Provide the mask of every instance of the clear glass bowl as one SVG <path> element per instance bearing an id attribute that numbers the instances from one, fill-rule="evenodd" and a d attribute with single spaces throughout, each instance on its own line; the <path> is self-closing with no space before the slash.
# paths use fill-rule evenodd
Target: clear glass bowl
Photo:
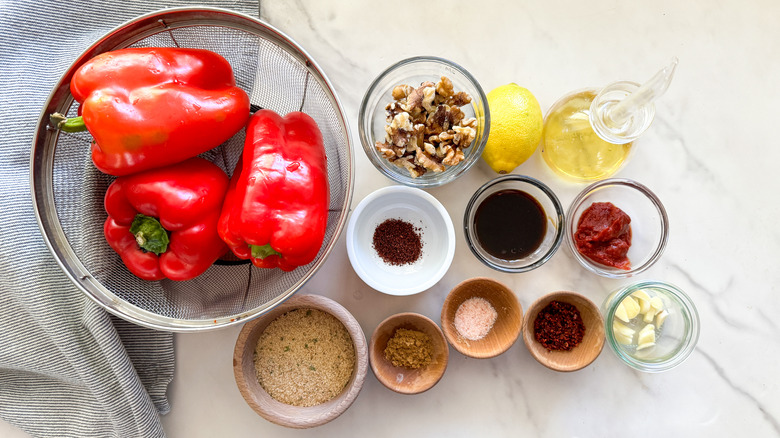
<path id="1" fill-rule="evenodd" d="M 654 281 L 645 281 L 626 286 L 610 294 L 603 303 L 603 309 L 607 344 L 622 361 L 633 368 L 645 372 L 660 372 L 669 370 L 682 363 L 693 351 L 698 341 L 700 326 L 697 310 L 691 299 L 681 290 L 675 286 L 667 283 Z M 639 315 L 628 324 L 617 319 L 616 314 L 619 304 L 637 291 L 644 291 L 650 298 L 657 296 L 662 300 L 664 309 L 668 315 L 659 329 L 657 325 L 657 317 L 653 318 L 656 339 L 653 347 L 637 350 L 636 335 L 631 339 L 635 340 L 628 344 L 620 342 L 620 332 L 613 327 L 615 320 L 630 328 L 640 330 L 646 323 Z"/>
<path id="2" fill-rule="evenodd" d="M 511 174 L 491 180 L 476 191 L 467 205 L 464 217 L 464 229 L 466 241 L 473 254 L 482 262 L 495 270 L 512 273 L 522 273 L 538 268 L 549 260 L 561 245 L 564 233 L 564 218 L 563 209 L 557 197 L 548 186 L 533 178 L 523 175 Z M 475 218 L 478 207 L 491 194 L 508 189 L 513 189 L 523 191 L 534 197 L 544 210 L 547 221 L 547 226 L 542 242 L 530 255 L 514 260 L 505 260 L 491 254 L 483 248 L 476 233 Z"/>
<path id="3" fill-rule="evenodd" d="M 369 87 L 360 106 L 358 120 L 359 134 L 364 151 L 371 162 L 382 174 L 399 183 L 418 188 L 430 188 L 439 186 L 454 180 L 471 168 L 480 158 L 488 137 L 490 122 L 489 110 L 485 93 L 475 78 L 461 66 L 445 59 L 426 56 L 421 56 L 403 60 L 391 66 L 378 76 Z M 462 91 L 468 93 L 472 99 L 471 103 L 460 108 L 467 118 L 474 117 L 478 122 L 477 133 L 470 146 L 464 150 L 465 156 L 464 160 L 453 166 L 448 166 L 445 171 L 437 173 L 430 171 L 416 178 L 412 177 L 407 170 L 394 165 L 382 156 L 375 147 L 376 141 L 384 141 L 387 123 L 385 106 L 393 101 L 392 90 L 399 85 L 406 84 L 416 88 L 424 81 L 439 82 L 442 75 L 451 79 L 455 92 Z"/>
<path id="4" fill-rule="evenodd" d="M 567 214 L 566 239 L 569 249 L 580 264 L 588 270 L 604 277 L 613 278 L 626 278 L 647 270 L 660 258 L 667 244 L 669 229 L 668 218 L 664 207 L 659 198 L 644 185 L 629 179 L 607 179 L 589 185 L 573 200 Z M 610 202 L 625 212 L 631 218 L 632 241 L 627 255 L 631 263 L 631 269 L 625 270 L 600 264 L 581 254 L 577 249 L 574 239 L 581 214 L 595 202 Z"/>

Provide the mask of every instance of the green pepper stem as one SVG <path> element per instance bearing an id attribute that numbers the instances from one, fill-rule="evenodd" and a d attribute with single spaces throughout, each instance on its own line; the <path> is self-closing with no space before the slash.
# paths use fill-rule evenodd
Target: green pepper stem
<path id="1" fill-rule="evenodd" d="M 50 121 L 51 125 L 60 130 L 67 132 L 81 132 L 87 130 L 86 126 L 84 122 L 83 117 L 79 116 L 78 117 L 68 118 L 60 113 L 54 113 L 50 115 Z"/>
<path id="2" fill-rule="evenodd" d="M 251 254 L 253 258 L 261 259 L 265 259 L 267 257 L 274 255 L 282 256 L 282 254 L 272 248 L 270 244 L 260 246 L 258 245 L 249 245 L 251 250 Z"/>
<path id="3" fill-rule="evenodd" d="M 129 231 L 134 235 L 136 241 L 140 248 L 148 252 L 153 252 L 158 255 L 167 251 L 167 247 L 170 241 L 167 230 L 161 224 L 157 219 L 152 217 L 141 214 L 137 214 L 132 223 Z"/>

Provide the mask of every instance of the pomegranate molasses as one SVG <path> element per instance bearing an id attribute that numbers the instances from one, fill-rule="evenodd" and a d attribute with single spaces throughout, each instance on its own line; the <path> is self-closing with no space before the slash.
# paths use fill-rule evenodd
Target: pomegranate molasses
<path id="1" fill-rule="evenodd" d="M 506 189 L 491 194 L 481 202 L 476 211 L 474 220 L 476 235 L 481 247 L 492 256 L 505 260 L 517 260 L 532 254 L 541 244 L 547 231 L 547 223 L 545 211 L 538 201 L 531 195 L 523 191 L 514 189 Z"/>

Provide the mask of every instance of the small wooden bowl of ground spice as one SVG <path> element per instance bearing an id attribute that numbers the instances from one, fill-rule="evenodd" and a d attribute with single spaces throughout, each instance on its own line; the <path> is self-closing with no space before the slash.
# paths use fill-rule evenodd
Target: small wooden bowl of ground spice
<path id="1" fill-rule="evenodd" d="M 508 350 L 518 338 L 522 323 L 522 307 L 513 291 L 502 283 L 490 278 L 472 278 L 459 283 L 448 295 L 444 302 L 441 315 L 442 328 L 447 339 L 452 346 L 461 353 L 472 358 L 492 358 Z"/>
<path id="2" fill-rule="evenodd" d="M 402 394 L 417 394 L 432 388 L 442 377 L 447 366 L 449 353 L 447 342 L 440 328 L 433 320 L 417 313 L 399 313 L 389 317 L 379 324 L 372 335 L 369 348 L 370 365 L 377 379 L 389 389 Z"/>
<path id="3" fill-rule="evenodd" d="M 567 372 L 579 370 L 593 362 L 600 354 L 604 346 L 605 336 L 603 317 L 594 303 L 583 295 L 574 292 L 561 291 L 548 294 L 536 300 L 527 310 L 522 327 L 524 343 L 533 357 L 543 365 L 553 370 Z"/>
<path id="4" fill-rule="evenodd" d="M 245 324 L 238 337 L 234 351 L 233 366 L 237 385 L 246 402 L 260 415 L 273 423 L 292 428 L 307 428 L 322 425 L 338 417 L 353 403 L 362 387 L 368 367 L 367 345 L 364 333 L 356 320 L 343 306 L 328 298 L 316 295 L 295 295 L 264 315 Z"/>

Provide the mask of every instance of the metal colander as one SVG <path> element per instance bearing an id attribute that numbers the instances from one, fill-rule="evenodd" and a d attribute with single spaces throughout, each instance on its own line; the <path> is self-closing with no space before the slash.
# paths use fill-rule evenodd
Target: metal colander
<path id="1" fill-rule="evenodd" d="M 353 188 L 353 157 L 347 120 L 331 84 L 311 57 L 287 36 L 262 21 L 234 12 L 211 8 L 184 8 L 165 10 L 140 17 L 113 30 L 83 53 L 63 76 L 53 91 L 41 115 L 33 144 L 31 162 L 31 182 L 35 210 L 44 239 L 63 270 L 82 291 L 109 311 L 130 321 L 157 329 L 175 331 L 199 331 L 237 324 L 268 311 L 298 290 L 319 268 L 336 243 L 346 221 Z M 128 271 L 117 254 L 106 243 L 103 232 L 106 215 L 103 205 L 105 191 L 114 178 L 97 170 L 91 162 L 90 151 L 91 136 L 87 133 L 72 134 L 58 131 L 49 126 L 49 115 L 55 112 L 76 116 L 77 107 L 69 90 L 70 79 L 80 65 L 100 53 L 128 47 L 170 47 L 174 46 L 209 49 L 225 57 L 232 65 L 238 85 L 248 93 L 252 105 L 273 110 L 281 114 L 300 110 L 312 116 L 322 132 L 327 155 L 330 201 L 327 229 L 324 243 L 316 259 L 310 264 L 289 272 L 273 269 L 259 269 L 244 261 L 219 261 L 198 278 L 183 282 L 167 280 L 156 282 L 140 280 Z M 226 143 L 201 155 L 218 165 L 230 175 L 241 153 L 244 137 L 243 130 Z"/>

